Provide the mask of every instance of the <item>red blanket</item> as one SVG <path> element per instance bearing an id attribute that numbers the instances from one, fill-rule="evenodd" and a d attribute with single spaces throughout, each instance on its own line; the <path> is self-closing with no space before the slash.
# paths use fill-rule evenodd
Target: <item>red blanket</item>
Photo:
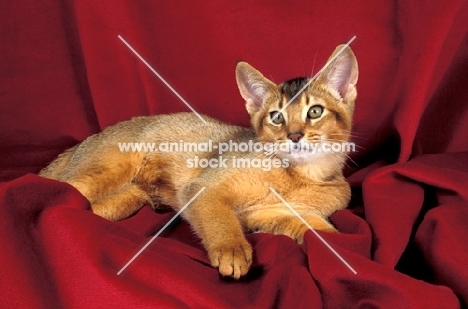
<path id="1" fill-rule="evenodd" d="M 442 1 L 235 1 L 87 1 L 19 0 L 0 3 L 1 28 L 0 119 L 0 266 L 1 308 L 433 308 L 459 308 L 468 306 L 468 138 L 468 5 L 464 0 Z M 355 275 L 309 230 L 301 246 L 287 237 L 264 234 L 247 235 L 256 253 L 249 276 L 237 281 L 223 279 L 209 264 L 205 251 L 184 220 L 171 225 L 118 276 L 118 272 L 175 213 L 155 213 L 147 206 L 131 218 L 113 224 L 91 213 L 88 201 L 71 186 L 33 175 L 62 151 L 107 126 L 133 116 L 188 111 L 187 107 L 121 42 L 119 34 L 198 111 L 232 123 L 248 125 L 248 117 L 235 83 L 234 68 L 238 60 L 245 60 L 277 82 L 300 75 L 310 75 L 318 71 L 336 45 L 358 36 L 351 45 L 358 59 L 360 71 L 353 138 L 360 150 L 352 155 L 345 173 L 354 190 L 350 207 L 331 216 L 341 234 L 319 233 L 356 271 Z"/>

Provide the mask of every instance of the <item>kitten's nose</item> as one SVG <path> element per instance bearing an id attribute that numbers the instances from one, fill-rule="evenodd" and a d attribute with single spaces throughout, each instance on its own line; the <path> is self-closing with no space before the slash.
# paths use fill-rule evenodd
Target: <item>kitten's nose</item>
<path id="1" fill-rule="evenodd" d="M 302 138 L 304 134 L 301 132 L 295 132 L 293 133 L 289 133 L 287 137 L 294 143 L 298 143 L 301 138 Z"/>

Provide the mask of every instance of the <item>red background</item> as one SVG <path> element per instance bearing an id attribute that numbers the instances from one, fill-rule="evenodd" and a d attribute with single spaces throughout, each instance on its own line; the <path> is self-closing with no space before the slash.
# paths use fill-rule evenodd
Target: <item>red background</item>
<path id="1" fill-rule="evenodd" d="M 0 66 L 0 236 L 2 249 L 0 255 L 2 301 L 7 308 L 108 307 L 272 308 L 352 308 L 361 306 L 387 308 L 457 308 L 468 304 L 467 240 L 468 236 L 468 86 L 468 5 L 466 1 L 264 1 L 45 1 L 20 0 L 0 3 Z M 337 45 L 357 36 L 351 45 L 358 59 L 360 71 L 353 140 L 359 147 L 345 172 L 354 190 L 350 208 L 332 215 L 341 235 L 321 234 L 357 271 L 355 276 L 308 231 L 302 246 L 285 237 L 262 234 L 248 235 L 256 253 L 253 271 L 239 283 L 223 280 L 208 264 L 207 256 L 187 224 L 182 221 L 153 242 L 119 277 L 115 274 L 174 214 L 156 214 L 146 207 L 133 217 L 115 224 L 93 215 L 86 200 L 72 187 L 27 173 L 36 173 L 60 152 L 106 127 L 133 116 L 188 111 L 187 107 L 117 38 L 121 35 L 199 112 L 236 124 L 248 125 L 248 117 L 235 83 L 234 68 L 237 61 L 245 60 L 276 82 L 317 72 Z"/>

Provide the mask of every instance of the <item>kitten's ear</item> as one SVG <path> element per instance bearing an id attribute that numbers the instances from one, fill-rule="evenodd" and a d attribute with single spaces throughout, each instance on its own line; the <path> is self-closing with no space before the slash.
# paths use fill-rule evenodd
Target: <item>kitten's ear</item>
<path id="1" fill-rule="evenodd" d="M 356 96 L 356 90 L 355 86 L 358 79 L 358 64 L 355 55 L 349 46 L 343 45 L 339 45 L 330 57 L 328 61 L 337 56 L 323 71 L 318 78 L 319 81 L 326 84 L 339 93 L 342 98 L 346 101 L 349 99 L 353 100 Z"/>
<path id="2" fill-rule="evenodd" d="M 263 76 L 261 73 L 245 62 L 239 62 L 236 67 L 236 76 L 237 84 L 239 88 L 241 95 L 246 101 L 246 108 L 249 114 L 251 114 L 261 109 L 262 108 L 265 95 L 275 87 L 276 85 L 272 82 Z"/>

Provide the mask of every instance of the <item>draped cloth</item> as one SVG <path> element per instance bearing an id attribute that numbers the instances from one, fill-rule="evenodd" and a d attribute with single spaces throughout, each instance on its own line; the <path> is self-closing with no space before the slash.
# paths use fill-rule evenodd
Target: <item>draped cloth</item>
<path id="1" fill-rule="evenodd" d="M 1 302 L 3 308 L 452 308 L 468 306 L 468 185 L 468 22 L 467 1 L 342 1 L 338 2 L 260 1 L 87 1 L 20 0 L 1 3 L 0 133 L 0 228 Z M 246 235 L 255 252 L 250 274 L 238 281 L 223 278 L 210 265 L 205 251 L 185 220 L 178 220 L 153 241 L 121 274 L 117 273 L 176 213 L 153 211 L 148 205 L 128 219 L 112 223 L 93 214 L 88 201 L 70 185 L 34 175 L 61 152 L 106 127 L 135 116 L 189 111 L 188 107 L 119 39 L 120 35 L 197 111 L 240 126 L 250 123 L 235 82 L 234 67 L 240 59 L 248 62 L 277 83 L 301 75 L 311 76 L 320 69 L 336 46 L 356 36 L 351 46 L 359 62 L 358 94 L 352 138 L 358 150 L 351 154 L 344 172 L 353 190 L 350 206 L 330 217 L 340 234 L 317 232 L 357 273 L 353 273 L 311 230 L 307 232 L 301 246 L 285 236 L 260 233 Z"/>

